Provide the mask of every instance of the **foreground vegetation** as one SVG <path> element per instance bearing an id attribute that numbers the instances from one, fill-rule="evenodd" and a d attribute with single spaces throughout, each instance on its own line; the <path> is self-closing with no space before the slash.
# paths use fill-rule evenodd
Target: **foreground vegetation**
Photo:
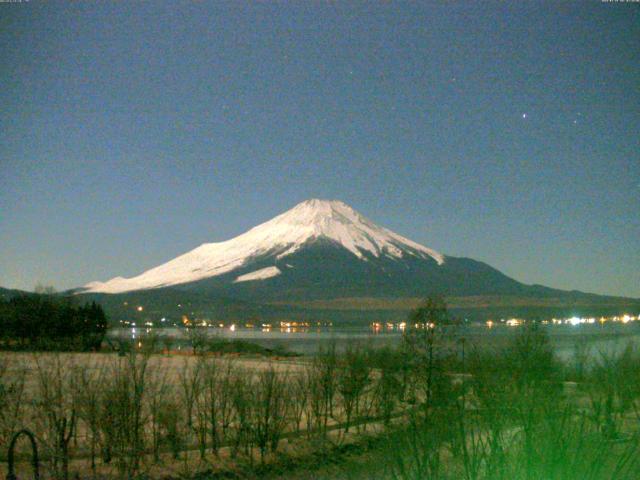
<path id="1" fill-rule="evenodd" d="M 5 353 L 0 359 L 0 462 L 6 462 L 6 447 L 13 434 L 24 426 L 34 432 L 40 446 L 43 469 L 49 477 L 65 479 L 81 474 L 88 478 L 222 478 L 337 478 L 446 479 L 639 479 L 640 353 L 630 347 L 617 356 L 597 355 L 591 363 L 585 345 L 577 345 L 576 362 L 566 366 L 557 361 L 545 333 L 533 327 L 523 328 L 508 344 L 495 348 L 448 337 L 444 328 L 449 322 L 444 303 L 433 299 L 412 314 L 403 343 L 396 348 L 373 349 L 354 344 L 339 354 L 331 344 L 324 347 L 313 358 L 277 360 L 214 355 L 193 334 L 193 350 L 184 356 L 155 354 L 149 345 L 134 346 L 126 355 L 101 354 Z M 20 468 L 28 472 L 27 444 L 19 443 Z"/>

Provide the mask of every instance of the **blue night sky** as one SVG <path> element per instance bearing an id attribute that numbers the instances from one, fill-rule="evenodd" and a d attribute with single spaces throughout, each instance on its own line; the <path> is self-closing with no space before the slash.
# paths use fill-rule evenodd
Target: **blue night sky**
<path id="1" fill-rule="evenodd" d="M 377 223 L 446 254 L 481 259 L 520 281 L 600 293 L 640 297 L 640 7 L 631 3 L 570 2 L 448 2 L 442 4 L 370 3 L 240 4 L 236 2 L 55 2 L 0 3 L 0 286 L 33 289 L 37 282 L 62 289 L 119 275 L 132 276 L 204 243 L 228 239 L 310 197 L 341 199 Z"/>

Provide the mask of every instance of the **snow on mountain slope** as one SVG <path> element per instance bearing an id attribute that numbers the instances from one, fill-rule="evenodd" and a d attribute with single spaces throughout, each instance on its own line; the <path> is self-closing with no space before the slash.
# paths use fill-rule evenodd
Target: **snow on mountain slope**
<path id="1" fill-rule="evenodd" d="M 117 277 L 106 282 L 92 282 L 84 286 L 84 292 L 120 293 L 127 291 L 155 288 L 186 283 L 224 274 L 249 264 L 253 259 L 266 255 L 273 255 L 279 259 L 295 252 L 310 241 L 321 238 L 328 239 L 342 246 L 359 258 L 366 259 L 362 253 L 367 252 L 376 257 L 383 255 L 393 258 L 402 258 L 405 254 L 434 259 L 441 266 L 446 258 L 441 254 L 376 225 L 342 202 L 313 199 L 298 204 L 290 210 L 228 241 L 204 244 L 181 256 L 132 278 Z"/>
<path id="2" fill-rule="evenodd" d="M 262 280 L 276 276 L 282 273 L 278 267 L 272 266 L 273 267 L 268 267 L 246 274 L 237 277 L 234 281 L 234 283 L 257 280 Z"/>

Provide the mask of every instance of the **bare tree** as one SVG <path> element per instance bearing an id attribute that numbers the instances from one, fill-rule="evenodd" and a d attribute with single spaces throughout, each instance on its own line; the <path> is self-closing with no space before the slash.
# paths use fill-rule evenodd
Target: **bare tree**
<path id="1" fill-rule="evenodd" d="M 221 431 L 220 433 L 221 413 L 221 372 L 217 360 L 210 358 L 204 363 L 203 370 L 203 382 L 202 409 L 211 442 L 211 450 L 213 454 L 217 455 L 220 444 Z"/>
<path id="2" fill-rule="evenodd" d="M 184 441 L 182 433 L 182 426 L 184 422 L 181 413 L 180 403 L 177 398 L 179 396 L 169 387 L 166 392 L 166 396 L 162 401 L 161 408 L 158 409 L 156 419 L 159 429 L 162 433 L 162 438 L 169 446 L 174 460 L 178 459 L 184 447 Z"/>
<path id="3" fill-rule="evenodd" d="M 171 408 L 172 390 L 170 385 L 167 380 L 166 369 L 161 368 L 150 371 L 147 389 L 148 395 L 148 404 L 150 420 L 151 438 L 151 442 L 154 461 L 157 463 L 160 459 L 160 446 L 162 442 L 162 434 L 163 424 L 161 420 L 164 412 Z"/>
<path id="4" fill-rule="evenodd" d="M 199 356 L 196 361 L 196 365 L 194 368 L 198 370 L 198 380 L 196 385 L 194 385 L 194 406 L 195 404 L 193 427 L 201 459 L 205 459 L 210 424 L 209 420 L 210 414 L 210 406 L 208 403 L 207 386 L 206 382 L 207 362 L 205 357 Z"/>
<path id="5" fill-rule="evenodd" d="M 171 353 L 171 349 L 172 347 L 175 343 L 175 339 L 173 336 L 167 335 L 163 335 L 161 338 L 164 349 L 166 354 L 168 355 Z"/>
<path id="6" fill-rule="evenodd" d="M 0 357 L 0 405 L 3 405 L 0 409 L 0 445 L 8 445 L 11 438 L 21 427 L 20 424 L 23 418 L 25 394 L 26 367 L 20 362 L 10 360 L 6 357 Z M 5 453 L 4 449 L 0 449 L 0 459 Z"/>
<path id="7" fill-rule="evenodd" d="M 395 349 L 385 348 L 378 352 L 375 352 L 375 357 L 371 361 L 376 369 L 375 383 L 373 397 L 378 415 L 382 416 L 385 425 L 389 425 L 397 404 L 403 397 L 403 386 L 402 384 L 404 357 L 398 353 Z"/>
<path id="8" fill-rule="evenodd" d="M 329 419 L 333 415 L 334 403 L 336 388 L 336 379 L 337 357 L 334 344 L 332 344 L 326 349 L 321 349 L 314 359 L 306 368 L 306 376 L 309 395 L 307 414 L 307 429 L 310 435 L 314 430 L 323 437 L 326 435 Z"/>
<path id="9" fill-rule="evenodd" d="M 206 347 L 209 339 L 206 327 L 192 325 L 185 328 L 184 333 L 187 338 L 192 349 L 193 355 L 204 353 Z"/>
<path id="10" fill-rule="evenodd" d="M 100 392 L 103 387 L 104 377 L 105 374 L 104 369 L 95 365 L 83 366 L 76 369 L 76 375 L 74 383 L 80 387 L 76 390 L 78 410 L 78 417 L 84 426 L 89 437 L 90 446 L 91 467 L 94 477 L 96 472 L 96 461 L 97 449 L 100 442 L 100 425 L 99 420 Z"/>
<path id="11" fill-rule="evenodd" d="M 112 454 L 116 457 L 118 469 L 121 476 L 129 478 L 136 475 L 139 470 L 141 457 L 144 450 L 144 428 L 146 421 L 144 407 L 147 393 L 146 388 L 148 359 L 148 355 L 140 355 L 133 351 L 126 357 L 116 359 L 111 366 L 109 377 L 102 395 L 100 411 L 100 422 L 105 450 L 105 461 L 110 461 Z"/>
<path id="12" fill-rule="evenodd" d="M 309 395 L 308 394 L 307 376 L 302 373 L 297 373 L 291 377 L 289 387 L 291 389 L 290 404 L 290 409 L 296 433 L 300 433 L 302 418 L 307 407 Z"/>
<path id="13" fill-rule="evenodd" d="M 345 417 L 345 433 L 349 430 L 354 413 L 358 416 L 361 397 L 365 388 L 369 382 L 370 369 L 366 358 L 361 348 L 357 346 L 355 347 L 348 347 L 341 359 L 340 365 L 337 372 L 337 389 L 341 396 Z"/>
<path id="14" fill-rule="evenodd" d="M 258 378 L 253 387 L 252 404 L 255 410 L 252 428 L 261 457 L 263 463 L 268 448 L 275 452 L 282 434 L 287 424 L 288 408 L 287 393 L 287 375 L 278 374 L 273 365 L 269 365 L 269 367 L 258 374 Z"/>
<path id="15" fill-rule="evenodd" d="M 408 319 L 406 329 L 403 338 L 409 364 L 417 384 L 422 389 L 424 412 L 426 416 L 433 403 L 439 389 L 446 381 L 442 364 L 445 356 L 443 337 L 444 329 L 450 322 L 446 304 L 442 297 L 435 296 L 427 298 L 422 305 L 411 313 Z"/>
<path id="16" fill-rule="evenodd" d="M 197 407 L 197 401 L 202 389 L 202 362 L 196 361 L 194 365 L 190 358 L 184 358 L 183 366 L 179 374 L 179 382 L 181 394 L 181 402 L 185 410 L 186 430 L 190 433 L 194 433 L 194 413 Z"/>
<path id="17" fill-rule="evenodd" d="M 231 385 L 232 389 L 231 392 L 234 417 L 233 442 L 232 455 L 235 456 L 242 449 L 247 456 L 252 460 L 251 450 L 253 445 L 252 424 L 252 408 L 251 404 L 252 390 L 251 379 L 250 374 L 241 370 L 236 370 L 236 374 Z"/>
<path id="18" fill-rule="evenodd" d="M 78 411 L 77 398 L 72 394 L 74 387 L 73 365 L 67 358 L 63 359 L 58 353 L 52 356 L 48 355 L 46 360 L 39 355 L 34 355 L 37 374 L 37 411 L 41 414 L 45 429 L 45 443 L 52 453 L 52 470 L 57 478 L 68 480 L 69 476 L 69 445 L 77 425 Z"/>
<path id="19" fill-rule="evenodd" d="M 229 437 L 230 426 L 234 420 L 233 393 L 235 386 L 235 380 L 239 373 L 231 361 L 227 361 L 221 374 L 218 389 L 217 408 L 221 437 L 220 443 Z"/>

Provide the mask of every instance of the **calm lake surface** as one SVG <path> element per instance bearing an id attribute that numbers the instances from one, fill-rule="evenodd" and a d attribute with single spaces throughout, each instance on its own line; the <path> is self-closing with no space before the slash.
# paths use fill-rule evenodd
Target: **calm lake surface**
<path id="1" fill-rule="evenodd" d="M 231 340 L 241 340 L 256 343 L 268 348 L 278 346 L 303 354 L 314 354 L 322 344 L 334 343 L 340 351 L 349 345 L 360 344 L 375 347 L 396 345 L 401 341 L 402 332 L 396 329 L 376 331 L 369 325 L 355 326 L 350 325 L 301 329 L 281 328 L 270 329 L 224 328 L 203 328 L 209 336 Z M 640 349 L 640 321 L 627 324 L 614 323 L 602 325 L 550 325 L 540 327 L 547 331 L 558 356 L 565 361 L 571 361 L 580 348 L 587 351 L 591 358 L 596 358 L 602 354 L 615 354 L 620 352 L 630 343 Z M 474 346 L 498 348 L 506 343 L 521 328 L 499 325 L 489 328 L 481 324 L 452 327 L 446 334 L 453 344 L 464 344 L 470 348 Z M 142 340 L 152 332 L 160 337 L 167 336 L 175 338 L 175 348 L 181 349 L 187 347 L 188 339 L 184 328 L 137 328 L 117 328 L 109 331 L 109 337 L 133 340 Z"/>

